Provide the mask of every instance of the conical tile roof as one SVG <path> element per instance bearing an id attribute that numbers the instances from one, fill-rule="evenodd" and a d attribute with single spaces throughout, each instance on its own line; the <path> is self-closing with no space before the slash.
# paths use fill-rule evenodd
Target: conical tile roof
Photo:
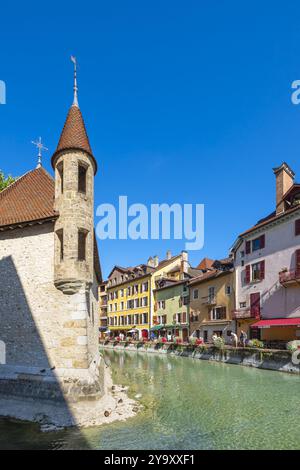
<path id="1" fill-rule="evenodd" d="M 95 165 L 95 174 L 97 170 L 97 164 L 92 152 L 85 126 L 81 111 L 78 106 L 72 105 L 69 111 L 61 134 L 58 145 L 55 152 L 52 157 L 52 166 L 55 167 L 55 161 L 58 155 L 61 151 L 68 150 L 82 150 L 88 153 L 92 158 Z"/>

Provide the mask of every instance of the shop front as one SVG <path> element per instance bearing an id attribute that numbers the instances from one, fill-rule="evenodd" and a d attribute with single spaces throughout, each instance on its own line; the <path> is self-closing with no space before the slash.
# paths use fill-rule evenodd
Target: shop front
<path id="1" fill-rule="evenodd" d="M 252 333 L 252 337 L 256 337 L 264 342 L 275 343 L 286 343 L 293 340 L 300 340 L 300 318 L 278 318 L 280 319 L 261 320 L 252 324 L 251 327 Z"/>

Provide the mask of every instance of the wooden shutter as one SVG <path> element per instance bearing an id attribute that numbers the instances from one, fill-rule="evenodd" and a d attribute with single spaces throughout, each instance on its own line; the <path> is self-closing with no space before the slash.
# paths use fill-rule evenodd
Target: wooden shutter
<path id="1" fill-rule="evenodd" d="M 264 234 L 260 236 L 260 247 L 261 249 L 265 247 L 265 236 Z"/>
<path id="2" fill-rule="evenodd" d="M 221 306 L 220 313 L 220 319 L 225 319 L 226 317 L 226 308 L 224 305 L 222 308 Z"/>
<path id="3" fill-rule="evenodd" d="M 183 314 L 182 322 L 185 323 L 187 322 L 187 316 L 186 312 L 183 312 L 182 316 Z"/>
<path id="4" fill-rule="evenodd" d="M 250 254 L 251 252 L 251 241 L 246 241 L 246 254 Z"/>
<path id="5" fill-rule="evenodd" d="M 264 260 L 260 262 L 260 280 L 263 280 L 265 277 L 265 262 Z"/>
<path id="6" fill-rule="evenodd" d="M 247 265 L 245 268 L 245 281 L 247 284 L 250 283 L 250 265 Z"/>
<path id="7" fill-rule="evenodd" d="M 295 222 L 295 236 L 300 235 L 300 219 L 297 219 Z"/>
<path id="8" fill-rule="evenodd" d="M 260 318 L 260 293 L 253 293 L 251 294 L 250 295 L 250 305 L 251 317 L 256 319 Z"/>
<path id="9" fill-rule="evenodd" d="M 295 263 L 296 273 L 299 274 L 300 272 L 300 249 L 297 249 L 295 252 Z"/>

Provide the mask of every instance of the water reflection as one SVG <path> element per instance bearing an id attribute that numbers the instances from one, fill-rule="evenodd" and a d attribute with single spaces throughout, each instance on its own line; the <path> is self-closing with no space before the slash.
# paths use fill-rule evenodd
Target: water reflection
<path id="1" fill-rule="evenodd" d="M 255 448 L 300 449 L 300 378 L 296 376 L 230 365 L 170 356 L 108 350 L 104 352 L 106 361 L 111 363 L 115 382 L 129 387 L 129 393 L 133 398 L 136 394 L 144 407 L 141 413 L 126 422 L 120 422 L 82 431 L 82 436 L 88 443 L 90 448 L 101 449 L 247 449 Z M 72 431 L 42 436 L 29 425 L 23 425 L 21 433 L 25 438 L 23 442 L 32 441 L 35 448 L 74 448 L 82 446 L 79 433 Z M 0 428 L 0 435 L 7 440 L 17 432 L 15 423 Z"/>

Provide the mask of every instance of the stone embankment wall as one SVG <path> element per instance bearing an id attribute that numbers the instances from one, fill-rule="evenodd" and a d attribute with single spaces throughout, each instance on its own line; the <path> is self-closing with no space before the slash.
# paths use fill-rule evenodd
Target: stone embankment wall
<path id="1" fill-rule="evenodd" d="M 221 350 L 213 346 L 195 346 L 189 345 L 168 343 L 162 344 L 145 343 L 137 342 L 116 342 L 111 341 L 107 342 L 101 342 L 100 348 L 159 354 L 169 354 L 197 359 L 207 360 L 253 367 L 297 374 L 300 374 L 300 365 L 292 363 L 292 353 L 287 350 L 277 350 L 250 348 L 238 348 L 226 347 Z"/>
<path id="2" fill-rule="evenodd" d="M 0 397 L 18 397 L 26 399 L 31 398 L 31 399 L 52 400 L 65 403 L 65 404 L 85 400 L 99 400 L 104 394 L 104 361 L 100 356 L 97 361 L 93 362 L 88 369 L 75 370 L 73 376 L 68 369 L 44 370 L 34 367 L 18 366 L 0 365 Z"/>

